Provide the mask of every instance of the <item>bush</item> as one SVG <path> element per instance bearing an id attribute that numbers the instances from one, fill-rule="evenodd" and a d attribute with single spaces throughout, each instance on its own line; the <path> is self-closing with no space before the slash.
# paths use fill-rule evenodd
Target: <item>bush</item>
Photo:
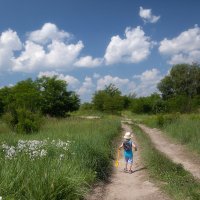
<path id="1" fill-rule="evenodd" d="M 14 130 L 17 123 L 18 123 L 17 114 L 14 110 L 13 112 L 9 112 L 5 113 L 2 117 L 2 119 L 9 127 L 10 128 L 13 130 Z"/>
<path id="2" fill-rule="evenodd" d="M 24 109 L 19 109 L 17 110 L 12 112 L 8 112 L 3 115 L 3 119 L 13 131 L 15 131 L 18 133 L 25 133 L 27 134 L 39 131 L 40 128 L 42 123 L 42 119 L 39 113 L 34 113 L 28 110 Z"/>
<path id="3" fill-rule="evenodd" d="M 16 126 L 16 130 L 17 132 L 29 134 L 29 133 L 38 132 L 40 128 L 42 123 L 42 119 L 39 114 L 40 113 L 34 113 L 30 111 L 23 109 L 19 109 L 17 110 L 18 118 L 18 124 Z"/>
<path id="4" fill-rule="evenodd" d="M 159 127 L 163 127 L 168 124 L 174 123 L 175 122 L 180 118 L 180 114 L 179 113 L 175 113 L 175 114 L 162 115 L 158 115 L 156 119 L 156 122 Z"/>

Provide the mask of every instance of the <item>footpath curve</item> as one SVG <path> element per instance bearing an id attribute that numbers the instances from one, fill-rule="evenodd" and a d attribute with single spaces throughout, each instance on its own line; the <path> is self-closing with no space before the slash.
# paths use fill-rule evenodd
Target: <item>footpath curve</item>
<path id="1" fill-rule="evenodd" d="M 178 164 L 182 164 L 185 170 L 189 171 L 194 177 L 200 180 L 200 159 L 196 156 L 192 154 L 182 145 L 177 143 L 177 144 L 169 139 L 163 132 L 155 128 L 150 128 L 145 125 L 141 124 L 137 125 L 149 136 L 156 149 L 163 153 L 170 159 L 174 162 Z"/>

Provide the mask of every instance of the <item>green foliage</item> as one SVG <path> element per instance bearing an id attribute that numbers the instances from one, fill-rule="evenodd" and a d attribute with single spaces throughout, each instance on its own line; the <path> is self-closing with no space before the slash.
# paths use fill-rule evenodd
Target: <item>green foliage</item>
<path id="1" fill-rule="evenodd" d="M 193 98 L 192 99 L 184 95 L 177 95 L 177 96 L 170 98 L 166 100 L 165 101 L 169 112 L 179 112 L 184 113 L 191 112 L 197 110 L 200 104 L 200 100 L 199 102 L 200 96 L 196 96 Z"/>
<path id="2" fill-rule="evenodd" d="M 117 113 L 123 109 L 124 107 L 124 100 L 122 96 L 121 97 L 121 93 L 118 88 L 117 88 L 112 84 L 108 85 L 110 86 L 106 86 L 104 90 L 100 90 L 96 92 L 95 93 L 92 99 L 92 103 L 93 103 L 95 109 L 104 112 L 112 113 Z"/>
<path id="3" fill-rule="evenodd" d="M 38 199 L 42 200 L 51 199 L 65 199 L 74 200 L 83 199 L 88 191 L 97 179 L 103 180 L 107 179 L 112 166 L 113 151 L 111 151 L 112 147 L 112 143 L 116 136 L 118 136 L 120 132 L 120 120 L 116 118 L 111 119 L 107 118 L 100 120 L 89 120 L 73 118 L 59 119 L 49 118 L 38 134 L 22 135 L 16 135 L 13 138 L 11 133 L 0 134 L 0 141 L 4 141 L 9 144 L 15 146 L 19 139 L 30 140 L 44 140 L 48 138 L 50 141 L 55 140 L 70 141 L 69 149 L 65 152 L 63 160 L 59 158 L 60 152 L 56 149 L 49 145 L 46 150 L 48 151 L 47 157 L 31 160 L 29 158 L 22 155 L 13 160 L 5 159 L 2 149 L 0 147 L 0 193 L 3 198 L 8 199 Z"/>
<path id="4" fill-rule="evenodd" d="M 25 109 L 18 109 L 17 112 L 18 119 L 18 123 L 16 125 L 16 131 L 19 133 L 23 133 L 30 134 L 28 133 L 38 132 L 42 124 L 42 118 L 39 113 L 34 113 Z"/>
<path id="5" fill-rule="evenodd" d="M 0 89 L 0 115 L 1 115 L 6 112 L 6 110 L 8 106 L 11 93 L 11 91 L 12 89 L 8 87 L 4 87 Z"/>
<path id="6" fill-rule="evenodd" d="M 2 116 L 2 120 L 12 129 L 10 130 L 15 130 L 16 125 L 18 122 L 17 114 L 14 110 L 11 114 L 11 112 L 7 112 Z"/>
<path id="7" fill-rule="evenodd" d="M 167 99 L 177 95 L 184 95 L 191 98 L 197 95 L 200 95 L 200 68 L 198 64 L 176 64 L 178 65 L 174 65 L 170 71 L 170 74 L 168 75 L 163 79 L 162 79 L 158 85 L 158 88 L 162 94 L 164 99 Z"/>
<path id="8" fill-rule="evenodd" d="M 35 111 L 39 110 L 40 106 L 41 97 L 40 92 L 37 87 L 37 86 L 34 81 L 30 80 L 32 79 L 26 79 L 28 80 L 21 81 L 11 88 L 11 92 L 9 102 L 9 107 L 13 107 L 16 109 L 20 108 L 24 108 L 34 112 Z"/>
<path id="9" fill-rule="evenodd" d="M 18 133 L 24 133 L 28 134 L 31 133 L 36 132 L 40 129 L 42 122 L 42 118 L 40 114 L 38 113 L 34 113 L 30 111 L 25 109 L 20 108 L 15 111 L 5 113 L 2 118 L 9 126 L 12 130 L 17 132 Z"/>
<path id="10" fill-rule="evenodd" d="M 175 114 L 161 115 L 157 115 L 156 124 L 157 122 L 158 127 L 163 127 L 167 125 L 175 122 L 180 119 L 180 114 L 178 113 L 173 113 Z"/>
<path id="11" fill-rule="evenodd" d="M 155 93 L 148 97 L 143 97 L 132 99 L 132 103 L 130 107 L 132 112 L 135 113 L 139 114 L 142 113 L 159 113 L 164 111 L 165 110 L 165 106 L 164 102 L 163 102 L 158 94 Z"/>
<path id="12" fill-rule="evenodd" d="M 93 104 L 87 102 L 82 104 L 81 103 L 80 110 L 85 111 L 83 110 L 88 111 L 93 109 Z"/>
<path id="13" fill-rule="evenodd" d="M 80 100 L 78 96 L 73 92 L 68 92 L 67 89 L 67 84 L 66 82 L 62 80 L 58 80 L 56 76 L 55 76 L 51 78 L 47 77 L 43 77 L 36 80 L 36 84 L 40 92 L 41 96 L 41 109 L 42 113 L 48 115 L 58 117 L 64 117 L 67 112 L 73 111 L 78 109 L 80 105 Z"/>

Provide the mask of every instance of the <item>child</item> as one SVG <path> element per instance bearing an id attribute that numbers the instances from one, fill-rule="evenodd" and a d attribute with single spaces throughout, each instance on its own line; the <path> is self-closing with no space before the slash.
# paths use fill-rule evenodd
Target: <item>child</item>
<path id="1" fill-rule="evenodd" d="M 132 148 L 136 149 L 134 150 L 137 151 L 137 147 L 131 140 L 132 136 L 130 132 L 126 132 L 124 136 L 125 141 L 123 142 L 119 148 L 120 150 L 123 146 L 124 151 L 125 163 L 126 161 L 124 171 L 126 172 L 133 173 L 132 169 L 133 161 L 133 153 Z M 129 163 L 129 170 L 127 169 L 128 165 Z"/>

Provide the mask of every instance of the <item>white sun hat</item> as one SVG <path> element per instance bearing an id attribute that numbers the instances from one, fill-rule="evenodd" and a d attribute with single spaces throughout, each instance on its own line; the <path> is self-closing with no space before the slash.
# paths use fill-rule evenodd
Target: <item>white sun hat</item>
<path id="1" fill-rule="evenodd" d="M 126 132 L 124 136 L 124 139 L 131 139 L 133 137 L 131 133 L 130 132 Z"/>

